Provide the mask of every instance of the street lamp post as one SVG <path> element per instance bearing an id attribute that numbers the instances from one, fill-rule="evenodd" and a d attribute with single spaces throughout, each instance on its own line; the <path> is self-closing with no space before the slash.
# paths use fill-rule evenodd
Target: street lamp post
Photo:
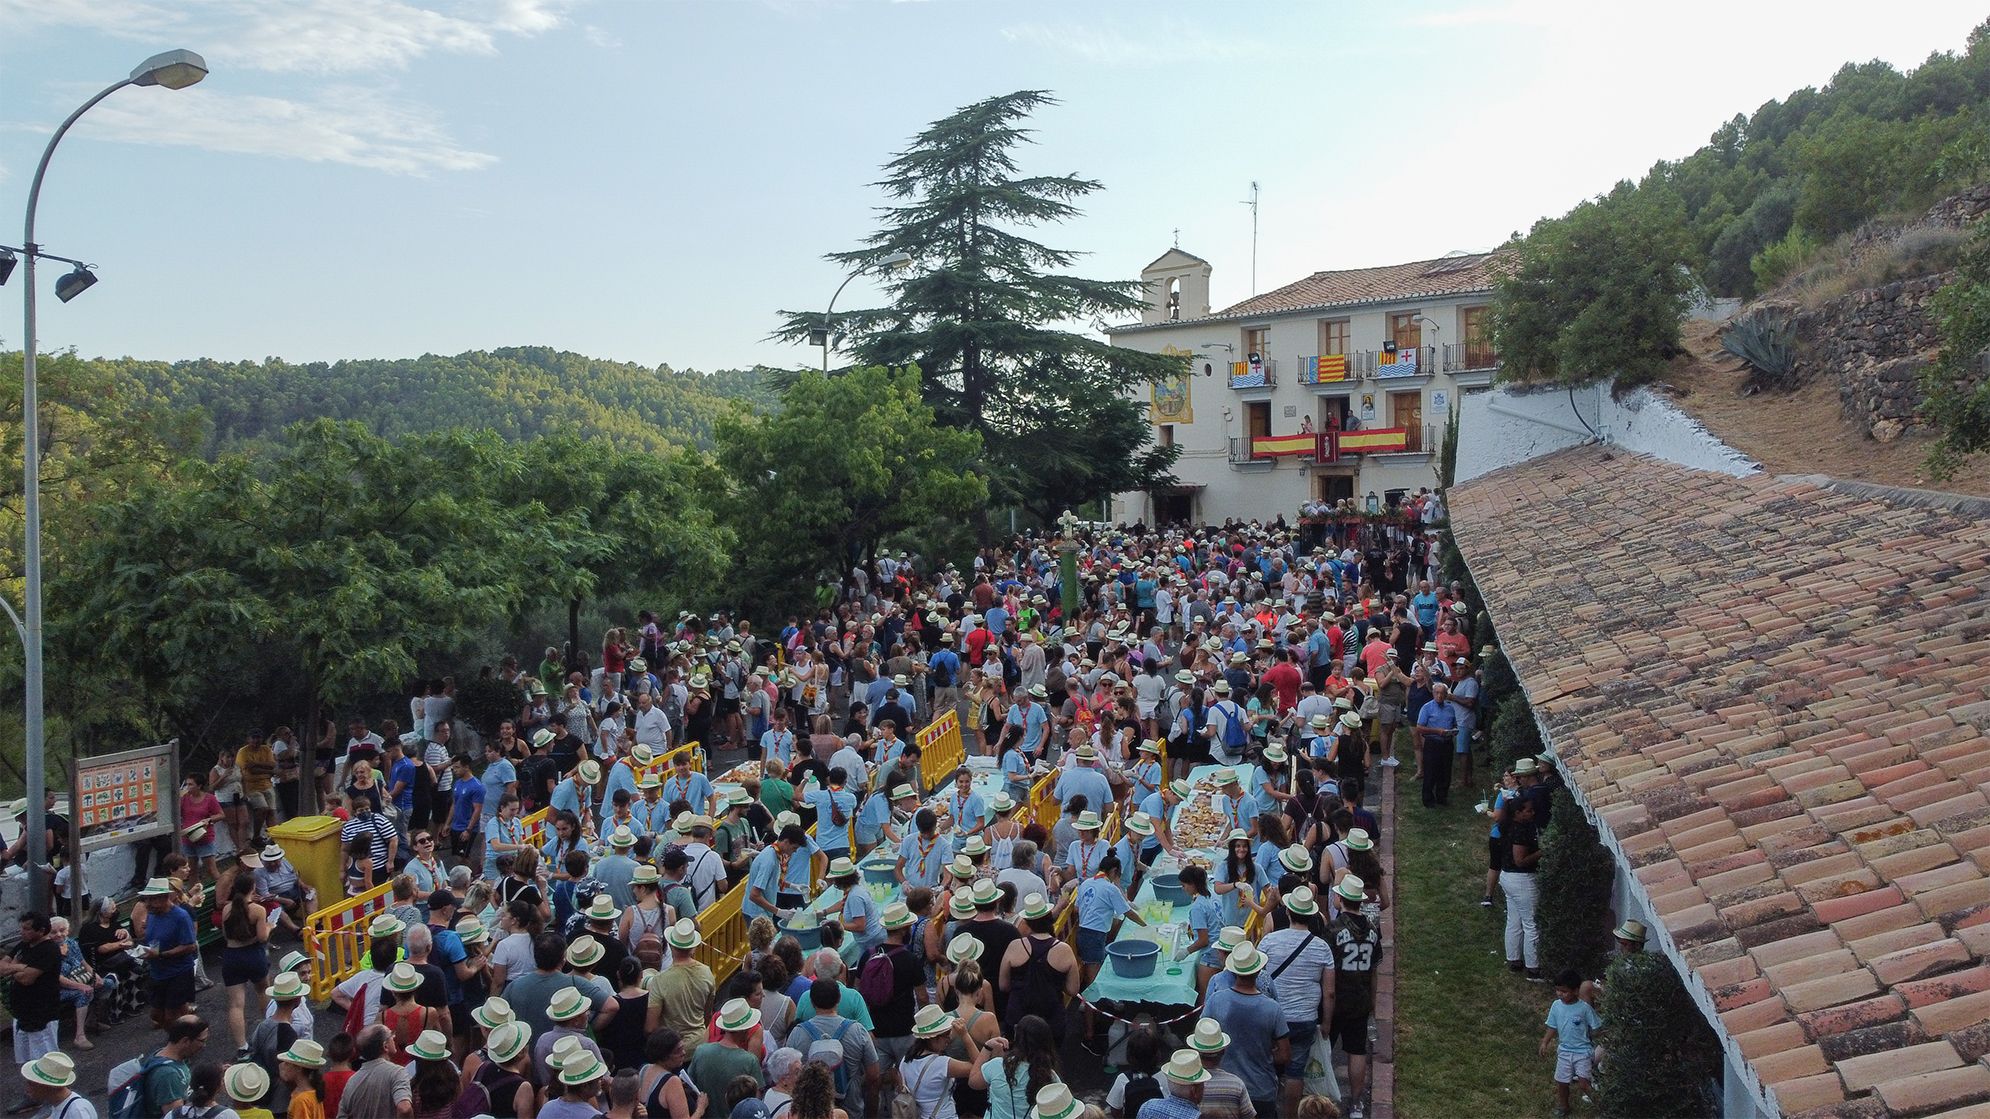
<path id="1" fill-rule="evenodd" d="M 47 901 L 46 790 L 44 731 L 43 605 L 39 476 L 40 441 L 36 375 L 36 260 L 42 254 L 35 238 L 36 211 L 46 171 L 55 148 L 78 119 L 104 99 L 127 86 L 158 86 L 177 91 L 199 82 L 209 72 L 200 54 L 176 49 L 147 58 L 125 78 L 105 88 L 69 115 L 55 130 L 43 151 L 32 180 L 25 213 L 22 261 L 24 277 L 23 394 L 24 452 L 23 483 L 25 618 L 22 637 L 25 649 L 24 745 L 27 810 L 28 897 L 31 908 L 42 909 Z M 79 264 L 67 283 L 58 285 L 58 297 L 65 302 L 95 281 L 88 268 Z M 80 872 L 72 888 L 83 889 Z M 161 797 L 173 795 L 171 791 L 159 790 Z"/>
<path id="2" fill-rule="evenodd" d="M 833 294 L 824 316 L 821 328 L 813 333 L 812 341 L 822 347 L 822 371 L 827 374 L 829 358 L 830 320 L 836 300 L 851 281 L 867 269 L 860 268 L 846 277 Z M 877 267 L 885 271 L 900 271 L 913 264 L 913 256 L 902 251 L 890 254 L 878 262 Z"/>

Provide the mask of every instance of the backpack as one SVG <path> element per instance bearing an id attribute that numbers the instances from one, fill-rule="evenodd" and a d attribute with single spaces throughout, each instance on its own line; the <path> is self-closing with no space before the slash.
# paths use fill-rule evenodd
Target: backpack
<path id="1" fill-rule="evenodd" d="M 1142 1104 L 1148 1101 L 1161 1098 L 1163 1094 L 1159 1081 L 1154 1075 L 1146 1074 L 1134 1075 L 1129 1073 L 1123 1095 L 1124 1101 L 1119 1113 L 1126 1115 L 1137 1115 Z"/>
<path id="2" fill-rule="evenodd" d="M 146 1088 L 150 1073 L 173 1062 L 169 1059 L 154 1053 L 143 1060 L 137 1071 L 115 1089 L 109 1096 L 108 1119 L 143 1119 L 149 1109 Z"/>
<path id="3" fill-rule="evenodd" d="M 802 1023 L 796 1029 L 807 1029 L 812 1040 L 805 1053 L 805 1059 L 811 1060 L 822 1058 L 826 1063 L 833 1058 L 835 1091 L 839 1098 L 846 1096 L 850 1088 L 850 1077 L 847 1067 L 848 1057 L 842 1043 L 843 1036 L 853 1024 L 848 1019 L 840 1020 L 834 1033 L 825 1038 L 821 1036 L 815 1024 L 817 1020 L 811 1019 Z"/>
<path id="4" fill-rule="evenodd" d="M 1224 712 L 1226 716 L 1222 733 L 1223 744 L 1227 749 L 1240 750 L 1248 744 L 1248 732 L 1245 727 L 1243 713 L 1232 702 L 1228 711 Z M 1216 710 L 1223 710 L 1220 706 Z"/>
<path id="5" fill-rule="evenodd" d="M 877 1007 L 889 1002 L 896 993 L 895 964 L 891 952 L 893 946 L 885 945 L 874 949 L 872 954 L 862 965 L 856 985 L 858 992 L 868 1005 Z"/>

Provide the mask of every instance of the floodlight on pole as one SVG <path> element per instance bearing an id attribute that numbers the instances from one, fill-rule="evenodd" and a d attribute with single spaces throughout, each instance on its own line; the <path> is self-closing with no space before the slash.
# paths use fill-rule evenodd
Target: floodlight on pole
<path id="1" fill-rule="evenodd" d="M 822 347 L 822 370 L 828 372 L 830 329 L 831 317 L 836 300 L 849 282 L 869 269 L 861 267 L 845 278 L 833 294 L 820 327 L 810 332 L 810 343 Z M 912 255 L 903 251 L 896 251 L 882 258 L 872 267 L 879 271 L 888 272 L 902 271 L 915 263 Z"/>
<path id="2" fill-rule="evenodd" d="M 35 222 L 41 190 L 54 150 L 77 120 L 103 100 L 127 86 L 156 86 L 177 91 L 197 83 L 209 73 L 203 57 L 188 50 L 171 50 L 150 57 L 133 69 L 128 77 L 106 87 L 70 114 L 51 134 L 34 172 L 26 205 L 21 256 L 24 275 L 24 310 L 22 415 L 24 431 L 23 459 L 24 579 L 25 617 L 21 632 L 24 648 L 24 743 L 28 888 L 26 908 L 47 911 L 46 775 L 44 739 L 43 594 L 39 469 L 41 458 L 36 376 L 36 258 L 43 255 L 35 239 Z M 94 274 L 80 261 L 65 261 L 76 267 L 56 284 L 57 298 L 65 303 L 95 283 Z M 71 888 L 79 897 L 85 887 L 80 878 Z"/>

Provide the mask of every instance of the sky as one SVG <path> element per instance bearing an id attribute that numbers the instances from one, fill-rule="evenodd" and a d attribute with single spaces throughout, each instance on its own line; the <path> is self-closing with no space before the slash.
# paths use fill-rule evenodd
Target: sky
<path id="1" fill-rule="evenodd" d="M 52 125 L 152 52 L 179 47 L 203 53 L 213 73 L 193 89 L 125 88 L 87 114 L 57 152 L 44 189 L 37 234 L 47 251 L 95 262 L 102 282 L 68 305 L 42 300 L 41 346 L 111 356 L 314 361 L 535 345 L 677 369 L 814 364 L 817 351 L 766 340 L 780 310 L 821 309 L 844 276 L 822 254 L 853 247 L 875 227 L 878 168 L 925 124 L 980 98 L 1032 87 L 1055 92 L 1020 160 L 1025 173 L 1076 173 L 1102 182 L 1078 218 L 1039 235 L 1084 254 L 1076 273 L 1127 280 L 1174 243 L 1212 262 L 1215 307 L 1252 294 L 1250 183 L 1260 184 L 1257 291 L 1321 270 L 1402 262 L 1483 248 L 1702 143 L 1722 121 L 1869 58 L 1906 68 L 1961 43 L 1984 14 L 1981 4 L 1896 0 L 1881 12 L 1865 1 L 1624 4 L 1553 0 L 1423 3 L 938 0 L 0 0 L 0 215 L 18 214 Z M 0 346 L 19 347 L 19 319 L 0 312 Z M 838 307 L 863 306 L 878 293 L 860 278 Z M 14 244 L 20 226 L 4 217 L 0 243 Z"/>

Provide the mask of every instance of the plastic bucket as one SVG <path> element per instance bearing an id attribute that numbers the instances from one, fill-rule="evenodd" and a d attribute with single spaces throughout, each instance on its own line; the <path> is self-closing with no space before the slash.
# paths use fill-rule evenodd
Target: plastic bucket
<path id="1" fill-rule="evenodd" d="M 1107 952 L 1116 974 L 1123 978 L 1146 978 L 1154 973 L 1160 952 L 1160 946 L 1150 941 L 1128 939 L 1113 942 L 1107 945 Z"/>

